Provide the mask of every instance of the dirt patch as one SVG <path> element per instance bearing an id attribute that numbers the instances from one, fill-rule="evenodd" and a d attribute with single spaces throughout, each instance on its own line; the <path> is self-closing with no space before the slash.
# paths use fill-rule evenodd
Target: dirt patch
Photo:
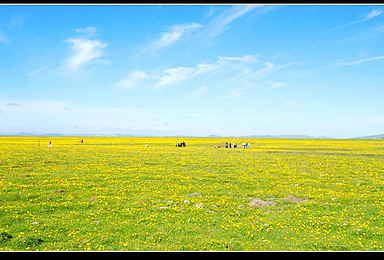
<path id="1" fill-rule="evenodd" d="M 190 194 L 187 196 L 191 197 L 195 196 L 202 197 L 204 196 L 200 193 L 198 192 L 194 192 Z"/>
<path id="2" fill-rule="evenodd" d="M 260 207 L 271 206 L 275 206 L 276 204 L 276 202 L 270 201 L 266 201 L 258 198 L 254 198 L 256 199 L 253 199 L 248 203 L 250 207 Z"/>
<path id="3" fill-rule="evenodd" d="M 288 195 L 285 199 L 292 202 L 297 203 L 299 203 L 307 201 L 307 200 L 304 199 L 299 197 Z"/>

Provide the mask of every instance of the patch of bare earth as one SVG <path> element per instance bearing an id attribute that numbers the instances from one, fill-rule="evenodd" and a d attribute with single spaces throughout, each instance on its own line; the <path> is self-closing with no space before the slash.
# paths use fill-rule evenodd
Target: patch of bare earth
<path id="1" fill-rule="evenodd" d="M 297 203 L 305 202 L 308 200 L 299 197 L 288 195 L 285 199 L 292 202 Z"/>
<path id="2" fill-rule="evenodd" d="M 276 204 L 276 202 L 270 201 L 266 201 L 258 198 L 254 198 L 256 199 L 253 199 L 248 203 L 250 207 L 260 207 L 271 206 L 275 206 Z"/>

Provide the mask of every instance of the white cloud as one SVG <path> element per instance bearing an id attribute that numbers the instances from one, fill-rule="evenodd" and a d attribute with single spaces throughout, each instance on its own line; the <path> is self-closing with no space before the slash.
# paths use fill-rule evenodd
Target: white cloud
<path id="1" fill-rule="evenodd" d="M 237 61 L 244 62 L 248 61 L 250 62 L 254 62 L 258 61 L 257 56 L 255 55 L 246 55 L 242 57 L 219 57 L 219 61 Z"/>
<path id="2" fill-rule="evenodd" d="M 173 84 L 181 80 L 194 77 L 201 74 L 209 72 L 217 71 L 226 67 L 231 66 L 232 69 L 236 69 L 235 62 L 242 63 L 256 62 L 257 60 L 256 55 L 246 55 L 242 57 L 219 57 L 217 61 L 214 63 L 203 64 L 199 64 L 194 67 L 180 67 L 170 68 L 163 71 L 164 76 L 160 76 L 160 80 L 156 83 L 155 87 L 163 86 L 166 85 Z"/>
<path id="3" fill-rule="evenodd" d="M 28 76 L 32 77 L 42 73 L 42 72 L 47 70 L 50 66 L 44 66 L 42 67 L 41 67 L 27 74 Z"/>
<path id="4" fill-rule="evenodd" d="M 342 28 L 355 24 L 361 23 L 372 19 L 382 14 L 383 12 L 383 10 L 379 9 L 374 9 L 362 19 L 351 22 L 340 26 L 332 30 L 342 29 L 340 28 Z"/>
<path id="5" fill-rule="evenodd" d="M 251 90 L 254 90 L 255 86 L 251 83 L 247 81 L 245 81 L 242 87 L 234 88 L 230 89 L 224 98 L 227 99 L 238 97 L 248 97 L 246 98 L 260 96 L 263 94 L 260 92 L 255 92 L 255 93 Z"/>
<path id="6" fill-rule="evenodd" d="M 65 41 L 71 44 L 71 48 L 73 52 L 73 55 L 69 57 L 66 61 L 67 67 L 72 71 L 77 71 L 81 67 L 90 64 L 103 61 L 98 59 L 104 55 L 104 50 L 107 44 L 102 42 L 98 40 L 92 40 L 87 38 L 91 37 L 95 32 L 95 28 L 91 27 L 80 29 L 75 30 L 78 32 L 87 32 L 92 34 L 85 37 L 71 38 Z"/>
<path id="7" fill-rule="evenodd" d="M 72 44 L 72 49 L 75 55 L 70 56 L 68 60 L 67 60 L 70 70 L 75 71 L 80 67 L 84 65 L 96 62 L 103 54 L 103 49 L 108 45 L 97 40 L 79 39 L 75 39 L 73 38 L 66 41 Z"/>
<path id="8" fill-rule="evenodd" d="M 206 92 L 207 88 L 206 86 L 202 86 L 200 87 L 194 91 L 191 92 L 185 95 L 185 97 L 189 97 L 199 95 L 205 92 Z"/>
<path id="9" fill-rule="evenodd" d="M 271 89 L 283 88 L 282 87 L 286 86 L 286 83 L 282 82 L 273 81 L 267 80 L 264 81 L 270 86 Z"/>
<path id="10" fill-rule="evenodd" d="M 127 77 L 121 80 L 114 84 L 117 87 L 123 89 L 133 89 L 137 87 L 140 83 L 143 80 L 148 78 L 150 76 L 143 71 L 135 71 L 131 73 L 127 76 Z"/>
<path id="11" fill-rule="evenodd" d="M 169 46 L 182 39 L 183 34 L 187 31 L 193 29 L 195 29 L 201 27 L 201 25 L 196 23 L 193 23 L 189 25 L 175 25 L 169 28 L 168 32 L 163 33 L 160 38 L 160 39 L 152 43 L 148 46 L 146 50 L 150 49 L 155 51 Z"/>
<path id="12" fill-rule="evenodd" d="M 276 66 L 272 63 L 268 62 L 266 62 L 265 65 L 266 66 L 255 73 L 260 74 L 261 74 L 271 70 Z"/>
<path id="13" fill-rule="evenodd" d="M 8 42 L 8 37 L 4 34 L 2 30 L 0 30 L 0 42 L 4 43 L 8 43 L 9 41 Z"/>
<path id="14" fill-rule="evenodd" d="M 222 13 L 207 26 L 207 30 L 206 32 L 210 36 L 216 36 L 224 32 L 232 22 L 241 17 L 247 13 L 253 10 L 253 9 L 262 7 L 262 5 L 241 5 L 239 6 L 235 6 L 227 10 Z"/>
<path id="15" fill-rule="evenodd" d="M 383 12 L 383 11 L 379 9 L 375 9 L 371 11 L 365 18 L 366 19 L 362 19 L 365 20 L 363 21 L 371 19 L 382 14 Z"/>
<path id="16" fill-rule="evenodd" d="M 172 84 L 184 79 L 188 78 L 193 77 L 197 70 L 196 68 L 190 67 L 176 67 L 174 68 L 170 68 L 163 71 L 166 75 L 160 77 L 160 81 L 156 84 L 157 87 L 160 86 Z"/>
<path id="17" fill-rule="evenodd" d="M 208 17 L 210 16 L 213 15 L 214 11 L 212 6 L 210 6 L 209 12 L 204 16 Z"/>
<path id="18" fill-rule="evenodd" d="M 96 32 L 96 28 L 92 27 L 84 27 L 86 28 L 81 28 L 74 30 L 78 33 L 87 33 L 88 38 L 89 37 L 91 37 L 95 36 Z"/>
<path id="19" fill-rule="evenodd" d="M 278 70 L 294 65 L 301 64 L 301 62 L 291 62 L 284 64 L 280 65 L 276 65 L 273 63 L 269 62 L 265 62 L 264 65 L 264 67 L 259 69 L 255 71 L 252 71 L 248 69 L 243 72 L 243 75 L 247 77 L 247 79 L 252 79 L 265 77 L 272 73 L 272 72 L 276 72 Z"/>
<path id="20" fill-rule="evenodd" d="M 384 56 L 379 56 L 371 58 L 357 60 L 355 61 L 345 63 L 341 62 L 336 63 L 336 65 L 341 66 L 348 66 L 359 65 L 366 62 L 377 60 L 383 60 L 384 58 Z"/>

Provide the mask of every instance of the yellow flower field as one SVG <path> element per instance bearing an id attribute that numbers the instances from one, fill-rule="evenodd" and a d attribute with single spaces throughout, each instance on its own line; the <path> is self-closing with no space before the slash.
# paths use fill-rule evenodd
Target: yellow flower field
<path id="1" fill-rule="evenodd" d="M 164 138 L 30 137 L 0 137 L 0 250 L 73 250 L 185 251 L 239 251 L 270 250 L 274 251 L 345 250 L 383 250 L 384 240 L 384 140 L 308 140 L 209 138 Z M 251 143 L 251 149 L 213 148 L 226 142 Z M 176 147 L 175 143 L 185 141 L 188 147 Z M 51 139 L 53 147 L 47 146 Z"/>

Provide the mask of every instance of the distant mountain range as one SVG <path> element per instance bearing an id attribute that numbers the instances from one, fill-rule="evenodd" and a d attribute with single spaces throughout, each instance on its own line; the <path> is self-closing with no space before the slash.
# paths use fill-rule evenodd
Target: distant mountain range
<path id="1" fill-rule="evenodd" d="M 333 138 L 325 136 L 316 137 L 305 135 L 253 135 L 249 136 L 240 136 L 243 138 L 255 138 L 264 139 L 262 138 L 271 139 L 333 139 Z"/>
<path id="2" fill-rule="evenodd" d="M 382 135 L 377 135 L 367 136 L 359 137 L 349 138 L 352 139 L 384 139 L 384 134 L 380 134 Z"/>
<path id="3" fill-rule="evenodd" d="M 62 136 L 60 137 L 69 136 L 77 136 L 82 137 L 80 136 L 97 137 L 159 137 L 161 136 L 149 135 L 142 135 L 120 134 L 79 134 L 67 135 L 59 133 L 55 133 L 37 134 L 25 132 L 21 132 L 14 134 L 0 134 L 0 136 L 43 136 L 47 137 L 54 136 Z M 205 137 L 212 138 L 244 138 L 267 139 L 336 139 L 334 138 L 325 136 L 321 136 L 317 137 L 305 135 L 260 135 L 238 136 L 225 136 L 211 135 Z M 384 139 L 384 134 L 379 135 L 365 136 L 360 137 L 346 138 L 347 139 Z M 182 137 L 186 138 L 191 137 L 196 137 L 198 136 L 177 135 L 172 136 L 164 136 L 167 137 Z M 205 136 L 200 136 L 203 137 Z"/>

